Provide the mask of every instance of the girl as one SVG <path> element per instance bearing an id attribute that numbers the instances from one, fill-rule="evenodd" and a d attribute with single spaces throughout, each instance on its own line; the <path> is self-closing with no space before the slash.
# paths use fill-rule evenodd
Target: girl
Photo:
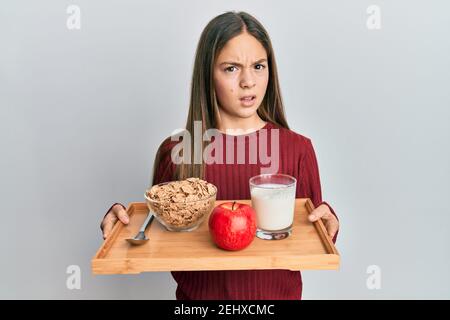
<path id="1" fill-rule="evenodd" d="M 309 217 L 312 222 L 322 217 L 330 237 L 336 242 L 339 223 L 332 207 L 322 200 L 318 166 L 313 146 L 310 139 L 289 129 L 285 116 L 280 90 L 275 59 L 270 39 L 264 27 L 252 16 L 244 12 L 227 12 L 211 20 L 202 33 L 197 48 L 191 86 L 190 104 L 186 127 L 192 137 L 194 133 L 194 122 L 201 121 L 202 133 L 209 129 L 214 128 L 220 131 L 227 143 L 223 145 L 223 158 L 230 150 L 225 147 L 232 140 L 236 147 L 238 138 L 244 140 L 245 155 L 250 151 L 248 138 L 255 136 L 259 143 L 267 133 L 267 142 L 271 141 L 272 155 L 277 154 L 274 172 L 288 174 L 297 178 L 296 198 L 311 198 L 316 208 Z M 286 270 L 225 270 L 221 271 L 183 271 L 171 272 L 178 285 L 176 292 L 177 299 L 301 299 L 302 291 L 301 272 Z M 250 199 L 249 181 L 250 177 L 260 174 L 266 164 L 259 159 L 251 164 L 247 157 L 244 163 L 224 161 L 220 163 L 200 163 L 184 162 L 176 165 L 171 158 L 172 148 L 179 142 L 173 141 L 168 137 L 159 147 L 153 168 L 153 184 L 192 177 L 198 177 L 212 183 L 218 187 L 217 199 Z M 101 224 L 104 238 L 108 236 L 117 220 L 127 224 L 129 220 L 123 205 L 116 203 L 108 211 Z M 245 130 L 244 135 L 229 135 L 230 130 Z M 190 159 L 194 159 L 194 143 L 195 139 L 191 139 L 191 155 Z M 275 146 L 272 139 L 275 129 L 278 138 Z M 272 151 L 274 147 L 278 147 L 278 154 Z"/>

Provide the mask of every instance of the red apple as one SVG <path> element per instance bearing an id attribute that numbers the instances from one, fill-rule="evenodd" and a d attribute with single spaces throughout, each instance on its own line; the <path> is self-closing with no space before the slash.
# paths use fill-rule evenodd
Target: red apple
<path id="1" fill-rule="evenodd" d="M 248 205 L 236 202 L 227 202 L 219 205 L 214 208 L 209 218 L 209 230 L 215 244 L 219 247 L 226 250 L 241 250 L 248 246 L 254 239 L 256 231 L 256 215 L 254 209 Z"/>

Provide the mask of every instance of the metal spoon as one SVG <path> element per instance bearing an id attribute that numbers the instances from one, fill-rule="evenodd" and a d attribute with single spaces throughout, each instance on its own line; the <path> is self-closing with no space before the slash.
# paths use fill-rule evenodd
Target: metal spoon
<path id="1" fill-rule="evenodd" d="M 151 225 L 152 222 L 154 218 L 154 215 L 150 212 L 149 212 L 147 217 L 140 229 L 137 235 L 133 238 L 127 238 L 126 240 L 130 243 L 134 245 L 140 245 L 146 243 L 149 239 L 145 236 L 145 231 L 149 225 Z"/>

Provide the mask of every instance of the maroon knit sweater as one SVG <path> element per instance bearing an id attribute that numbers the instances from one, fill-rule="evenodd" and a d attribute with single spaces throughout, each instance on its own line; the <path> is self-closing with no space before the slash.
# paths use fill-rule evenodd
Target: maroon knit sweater
<path id="1" fill-rule="evenodd" d="M 238 270 L 204 271 L 177 271 L 171 272 L 173 277 L 178 284 L 176 295 L 177 299 L 225 300 L 230 299 L 254 300 L 259 299 L 301 299 L 302 293 L 302 280 L 300 271 L 278 270 Z M 278 172 L 296 177 L 297 181 L 296 198 L 310 198 L 316 207 L 323 203 L 327 204 L 334 215 L 334 210 L 326 202 L 322 201 L 321 188 L 318 166 L 313 146 L 310 139 L 306 137 L 272 123 L 268 122 L 262 129 L 266 129 L 269 145 L 268 149 L 270 154 L 271 129 L 279 129 L 279 165 Z M 269 165 L 262 165 L 259 158 L 255 164 L 249 164 L 249 139 L 245 138 L 246 158 L 244 164 L 238 164 L 236 160 L 232 165 L 226 161 L 226 139 L 234 139 L 235 150 L 234 154 L 236 158 L 237 136 L 224 135 L 223 153 L 224 159 L 223 164 L 212 163 L 206 166 L 205 179 L 218 187 L 217 200 L 229 200 L 250 199 L 249 178 L 261 173 L 261 168 Z M 160 165 L 153 180 L 154 184 L 173 180 L 173 175 L 175 167 L 171 160 L 171 148 L 177 143 L 167 140 L 161 144 L 162 158 Z M 253 133 L 259 143 L 261 129 Z M 337 232 L 333 240 L 335 243 L 337 236 Z M 245 134 L 246 137 L 253 134 Z"/>

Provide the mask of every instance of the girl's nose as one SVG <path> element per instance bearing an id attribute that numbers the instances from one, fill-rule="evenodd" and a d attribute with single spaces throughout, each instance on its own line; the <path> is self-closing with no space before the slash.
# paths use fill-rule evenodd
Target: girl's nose
<path id="1" fill-rule="evenodd" d="M 244 70 L 242 74 L 241 80 L 240 84 L 242 88 L 252 88 L 255 86 L 255 82 L 252 74 L 251 71 Z"/>

